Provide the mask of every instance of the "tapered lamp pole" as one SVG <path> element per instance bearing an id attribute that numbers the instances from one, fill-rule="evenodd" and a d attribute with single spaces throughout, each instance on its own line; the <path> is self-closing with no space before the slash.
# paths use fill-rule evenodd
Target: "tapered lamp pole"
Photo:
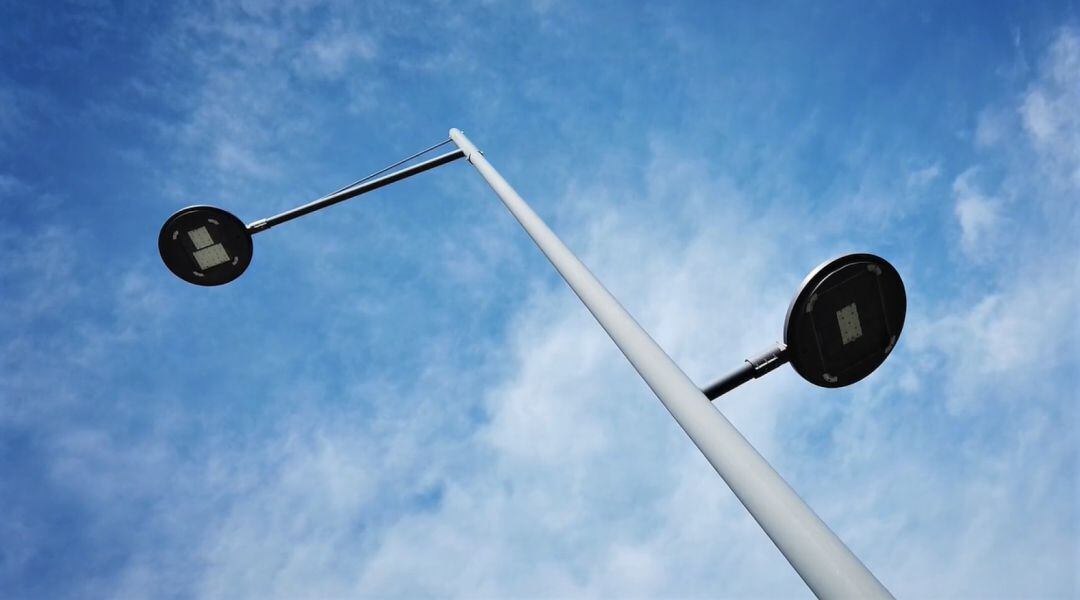
<path id="1" fill-rule="evenodd" d="M 857 599 L 892 598 L 890 593 L 723 415 L 583 264 L 546 225 L 460 130 L 451 129 L 450 136 L 592 314 L 675 419 L 818 598 L 848 598 Z"/>

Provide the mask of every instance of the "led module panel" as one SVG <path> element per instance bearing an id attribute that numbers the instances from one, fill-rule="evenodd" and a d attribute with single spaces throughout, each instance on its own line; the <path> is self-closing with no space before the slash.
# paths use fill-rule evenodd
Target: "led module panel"
<path id="1" fill-rule="evenodd" d="M 214 244 L 214 242 L 205 226 L 202 226 L 199 228 L 186 232 L 196 249 L 202 249 Z"/>
<path id="2" fill-rule="evenodd" d="M 851 303 L 836 312 L 838 322 L 842 340 L 842 344 L 846 345 L 862 336 L 863 333 L 857 309 L 855 303 Z"/>
<path id="3" fill-rule="evenodd" d="M 215 244 L 192 253 L 199 266 L 200 270 L 206 270 L 212 267 L 229 262 L 231 259 L 225 250 L 222 244 Z"/>

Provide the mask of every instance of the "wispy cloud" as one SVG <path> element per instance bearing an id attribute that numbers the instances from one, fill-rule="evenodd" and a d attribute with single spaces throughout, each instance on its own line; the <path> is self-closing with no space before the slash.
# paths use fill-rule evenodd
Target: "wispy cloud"
<path id="1" fill-rule="evenodd" d="M 910 187 L 922 187 L 936 180 L 941 174 L 941 167 L 940 163 L 935 163 L 928 166 L 914 170 L 908 175 L 907 182 Z"/>
<path id="2" fill-rule="evenodd" d="M 955 199 L 955 213 L 960 228 L 962 249 L 970 256 L 978 260 L 986 260 L 993 254 L 989 252 L 999 246 L 998 237 L 1001 233 L 1002 209 L 1000 200 L 988 197 L 971 181 L 977 176 L 977 170 L 971 168 L 957 177 L 952 185 Z"/>
<path id="3" fill-rule="evenodd" d="M 1059 179 L 1072 188 L 1080 188 L 1080 107 L 1080 33 L 1072 29 L 1062 29 L 1058 35 L 1042 63 L 1038 80 L 1028 89 L 1018 110 L 1022 118 L 1024 128 L 1045 163 L 1047 175 Z"/>
<path id="4" fill-rule="evenodd" d="M 340 21 L 334 21 L 328 27 L 306 42 L 294 64 L 294 68 L 300 75 L 311 74 L 316 76 L 341 77 L 348 70 L 354 70 L 356 62 L 369 62 L 377 56 L 377 48 L 374 41 L 371 37 L 360 32 L 347 30 Z"/>

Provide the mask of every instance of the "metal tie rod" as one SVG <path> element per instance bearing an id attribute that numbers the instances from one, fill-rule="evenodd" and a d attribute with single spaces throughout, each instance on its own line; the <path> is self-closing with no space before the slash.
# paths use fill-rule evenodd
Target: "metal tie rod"
<path id="1" fill-rule="evenodd" d="M 247 225 L 248 231 L 252 234 L 264 231 L 272 227 L 355 197 L 412 176 L 435 168 L 461 158 L 465 156 L 464 152 L 458 149 L 417 164 L 369 181 L 359 183 L 309 203 L 268 218 L 257 220 Z"/>

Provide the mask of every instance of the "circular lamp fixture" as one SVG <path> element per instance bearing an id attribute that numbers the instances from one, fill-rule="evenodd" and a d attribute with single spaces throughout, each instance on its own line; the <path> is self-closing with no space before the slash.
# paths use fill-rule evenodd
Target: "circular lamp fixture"
<path id="1" fill-rule="evenodd" d="M 804 378 L 817 385 L 830 388 L 846 386 L 865 378 L 883 362 L 895 346 L 904 323 L 906 308 L 906 294 L 898 272 L 886 260 L 874 255 L 861 253 L 844 256 L 824 263 L 811 272 L 804 281 L 789 308 L 785 323 L 784 337 L 789 359 L 794 369 Z"/>
<path id="2" fill-rule="evenodd" d="M 158 243 L 160 255 L 165 264 L 173 274 L 190 283 L 206 286 L 222 285 L 239 277 L 247 269 L 253 255 L 253 246 L 250 232 L 242 221 L 227 211 L 212 206 L 191 206 L 178 211 L 168 218 L 160 231 Z"/>

